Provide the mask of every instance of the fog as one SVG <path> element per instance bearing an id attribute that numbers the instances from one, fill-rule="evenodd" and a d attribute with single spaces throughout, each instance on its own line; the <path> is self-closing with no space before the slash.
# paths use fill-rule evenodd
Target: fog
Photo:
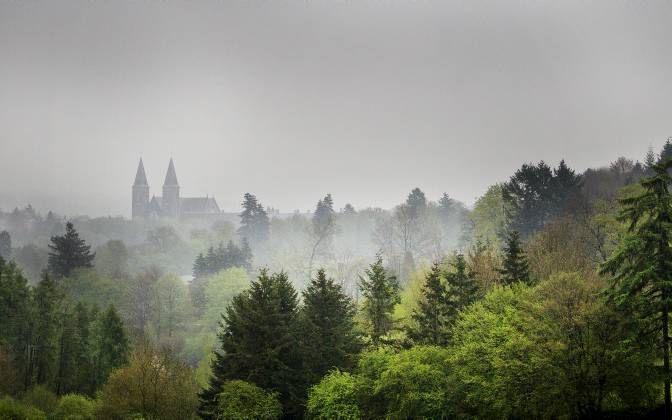
<path id="1" fill-rule="evenodd" d="M 134 1 L 7 1 L 0 3 L 0 179 L 0 208 L 7 210 L 31 202 L 35 208 L 70 214 L 130 216 L 130 189 L 139 157 L 144 159 L 150 186 L 158 194 L 170 156 L 174 158 L 183 195 L 214 195 L 224 211 L 237 212 L 243 192 L 254 192 L 265 204 L 287 211 L 312 209 L 319 197 L 330 191 L 338 209 L 346 204 L 392 208 L 418 185 L 435 201 L 443 191 L 469 205 L 492 183 L 505 180 L 522 162 L 546 160 L 554 164 L 563 157 L 577 170 L 599 166 L 622 154 L 639 161 L 649 144 L 658 148 L 670 133 L 672 83 L 671 4 L 667 2 L 517 2 L 367 1 L 363 2 L 285 1 L 138 2 Z"/>

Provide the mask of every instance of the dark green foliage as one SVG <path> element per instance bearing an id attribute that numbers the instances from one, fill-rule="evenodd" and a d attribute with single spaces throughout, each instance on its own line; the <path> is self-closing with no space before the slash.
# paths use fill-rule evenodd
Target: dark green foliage
<path id="1" fill-rule="evenodd" d="M 573 206 L 579 205 L 581 177 L 568 167 L 563 159 L 557 168 L 553 169 L 542 161 L 536 165 L 530 164 L 525 164 L 503 185 L 502 194 L 504 200 L 509 229 L 518 231 L 524 236 L 542 228 L 547 222 L 560 215 Z"/>
<path id="2" fill-rule="evenodd" d="M 13 262 L 6 263 L 0 256 L 0 344 L 4 344 L 9 358 L 21 361 L 17 367 L 17 373 L 22 374 L 27 367 L 24 358 L 19 357 L 27 352 L 30 336 L 31 311 L 32 307 L 30 290 L 26 280 Z"/>
<path id="3" fill-rule="evenodd" d="M 661 334 L 661 338 L 666 413 L 668 419 L 672 413 L 670 390 L 670 358 L 669 313 L 672 303 L 672 247 L 670 241 L 672 237 L 672 196 L 669 190 L 672 179 L 668 171 L 672 166 L 672 160 L 661 159 L 661 163 L 653 166 L 654 175 L 639 182 L 644 191 L 635 196 L 626 198 L 621 200 L 622 209 L 618 220 L 628 223 L 628 233 L 618 248 L 602 267 L 602 272 L 612 274 L 613 280 L 609 294 L 614 302 L 652 325 L 653 329 Z M 669 139 L 665 146 L 672 147 Z"/>
<path id="4" fill-rule="evenodd" d="M 328 371 L 336 368 L 341 369 L 347 369 L 353 365 L 354 357 L 358 350 L 358 340 L 353 330 L 355 309 L 353 302 L 343 291 L 341 286 L 335 283 L 333 279 L 326 278 L 325 271 L 321 268 L 303 293 L 303 299 L 304 305 L 301 310 L 303 374 L 309 384 L 317 383 Z"/>
<path id="5" fill-rule="evenodd" d="M 216 418 L 223 420 L 243 420 L 247 419 L 268 420 L 273 420 L 281 418 L 282 414 L 282 407 L 275 393 L 266 391 L 250 383 L 239 380 L 232 380 L 224 383 L 221 391 L 217 397 L 217 401 Z"/>
<path id="6" fill-rule="evenodd" d="M 0 231 L 0 258 L 3 258 L 5 260 L 9 260 L 12 254 L 12 244 L 11 237 L 8 231 Z"/>
<path id="7" fill-rule="evenodd" d="M 129 352 L 129 344 L 122 320 L 117 313 L 114 306 L 110 305 L 99 317 L 92 332 L 92 347 L 91 352 L 94 376 L 93 378 L 94 388 L 103 384 L 113 370 L 122 366 L 127 361 Z"/>
<path id="8" fill-rule="evenodd" d="M 205 255 L 201 252 L 197 257 L 193 266 L 193 277 L 199 279 L 229 268 L 239 267 L 251 269 L 252 261 L 252 252 L 249 246 L 247 239 L 243 238 L 241 247 L 238 247 L 233 241 L 229 241 L 225 248 L 222 243 L 216 248 L 210 247 Z"/>
<path id="9" fill-rule="evenodd" d="M 360 289 L 364 300 L 363 309 L 364 315 L 369 325 L 369 335 L 374 345 L 380 344 L 387 335 L 391 332 L 393 325 L 392 314 L 395 306 L 400 302 L 399 285 L 395 277 L 388 274 L 383 265 L 383 260 L 380 254 L 376 256 L 376 260 L 365 272 L 365 276 L 360 277 Z"/>
<path id="10" fill-rule="evenodd" d="M 424 344 L 439 345 L 446 345 L 448 341 L 450 325 L 456 314 L 456 309 L 451 300 L 445 283 L 443 280 L 444 274 L 439 262 L 435 262 L 426 276 L 424 285 L 422 291 L 422 297 L 418 304 L 418 308 L 414 310 L 412 316 L 415 326 L 408 331 L 409 337 L 415 342 Z"/>
<path id="11" fill-rule="evenodd" d="M 237 230 L 241 238 L 245 238 L 253 246 L 257 246 L 263 243 L 268 239 L 270 226 L 269 218 L 262 204 L 258 202 L 256 197 L 250 193 L 246 193 L 242 204 L 243 210 L 240 214 L 240 228 Z"/>
<path id="12" fill-rule="evenodd" d="M 66 233 L 62 236 L 53 236 L 51 239 L 48 267 L 50 273 L 57 277 L 68 277 L 74 269 L 85 267 L 91 267 L 96 254 L 90 253 L 90 246 L 86 244 L 84 240 L 80 238 L 72 223 L 68 222 L 66 225 Z"/>
<path id="13" fill-rule="evenodd" d="M 213 418 L 217 406 L 216 399 L 226 381 L 238 379 L 250 382 L 264 389 L 279 392 L 285 415 L 296 415 L 300 410 L 298 402 L 303 392 L 299 385 L 299 373 L 300 363 L 297 345 L 296 328 L 298 296 L 285 273 L 276 273 L 271 275 L 263 269 L 256 280 L 252 282 L 250 289 L 235 297 L 223 316 L 221 330 L 218 335 L 222 351 L 215 354 L 209 387 L 201 393 L 201 415 L 207 418 Z"/>
<path id="14" fill-rule="evenodd" d="M 62 316 L 61 307 L 63 296 L 56 283 L 47 273 L 33 291 L 33 303 L 34 307 L 32 336 L 29 351 L 31 362 L 29 366 L 33 383 L 53 385 L 58 371 L 59 341 L 59 324 Z"/>
<path id="15" fill-rule="evenodd" d="M 659 157 L 657 163 L 660 164 L 666 164 L 668 160 L 672 159 L 672 138 L 668 138 L 664 144 L 659 155 Z M 655 173 L 655 170 L 652 171 Z M 652 165 L 651 168 L 653 169 Z"/>
<path id="16" fill-rule="evenodd" d="M 466 262 L 463 254 L 457 254 L 453 263 L 451 262 L 452 270 L 446 273 L 446 279 L 451 300 L 455 310 L 459 311 L 474 302 L 478 295 L 478 286 L 474 278 L 474 273 L 470 272 L 467 268 Z"/>
<path id="17" fill-rule="evenodd" d="M 410 211 L 410 218 L 413 219 L 417 218 L 427 207 L 427 200 L 424 192 L 419 189 L 421 188 L 414 188 L 409 194 L 407 198 L 406 203 Z"/>
<path id="18" fill-rule="evenodd" d="M 507 285 L 518 283 L 531 284 L 529 269 L 529 265 L 526 257 L 522 249 L 520 237 L 517 231 L 512 231 L 507 239 L 504 249 L 504 256 L 503 267 L 499 270 L 501 277 L 501 283 Z"/>

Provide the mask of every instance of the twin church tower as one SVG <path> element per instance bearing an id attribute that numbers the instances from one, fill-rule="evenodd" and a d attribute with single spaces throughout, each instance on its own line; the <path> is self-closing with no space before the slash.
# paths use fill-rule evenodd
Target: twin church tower
<path id="1" fill-rule="evenodd" d="M 205 217 L 221 214 L 221 211 L 214 197 L 180 197 L 180 188 L 177 178 L 174 164 L 171 157 L 168 167 L 161 197 L 152 196 L 150 200 L 150 189 L 145 172 L 142 159 L 140 159 L 132 189 L 132 218 L 164 218 Z"/>

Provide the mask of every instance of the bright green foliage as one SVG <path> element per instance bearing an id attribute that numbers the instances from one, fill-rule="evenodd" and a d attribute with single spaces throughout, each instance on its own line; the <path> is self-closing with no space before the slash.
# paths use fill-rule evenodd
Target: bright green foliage
<path id="1" fill-rule="evenodd" d="M 94 401 L 84 396 L 76 394 L 68 394 L 61 397 L 56 408 L 50 417 L 50 419 L 57 420 L 94 420 L 96 406 Z"/>
<path id="2" fill-rule="evenodd" d="M 48 415 L 54 411 L 59 401 L 58 396 L 47 387 L 43 385 L 36 385 L 26 392 L 21 399 L 21 402 L 26 405 L 38 409 Z"/>
<path id="3" fill-rule="evenodd" d="M 506 217 L 502 195 L 502 184 L 496 184 L 488 188 L 484 195 L 478 198 L 470 215 L 472 221 L 474 226 L 473 233 L 473 237 L 485 243 L 494 244 L 498 249 L 500 245 L 500 239 L 503 235 L 506 225 Z"/>
<path id="4" fill-rule="evenodd" d="M 80 238 L 72 223 L 68 222 L 66 225 L 66 231 L 65 235 L 59 236 L 53 236 L 51 240 L 48 267 L 50 273 L 57 277 L 68 277 L 74 269 L 85 267 L 91 267 L 96 254 L 90 253 L 90 246 L 86 244 L 84 240 Z"/>
<path id="5" fill-rule="evenodd" d="M 236 379 L 246 380 L 265 389 L 279 392 L 285 414 L 292 415 L 299 411 L 298 400 L 303 391 L 298 389 L 300 360 L 297 346 L 296 327 L 298 298 L 297 293 L 284 273 L 269 274 L 266 270 L 262 270 L 256 281 L 252 282 L 249 289 L 235 297 L 223 316 L 222 329 L 218 335 L 223 352 L 215 352 L 212 376 L 209 387 L 201 393 L 201 415 L 211 419 L 216 405 L 216 397 L 225 381 Z"/>
<path id="6" fill-rule="evenodd" d="M 344 369 L 353 365 L 354 357 L 358 350 L 358 341 L 353 329 L 355 308 L 351 299 L 343 293 L 342 287 L 326 276 L 324 270 L 320 269 L 317 273 L 317 277 L 312 280 L 303 294 L 304 305 L 301 310 L 303 374 L 310 385 L 316 383 L 330 370 L 335 368 Z"/>
<path id="7" fill-rule="evenodd" d="M 383 400 L 385 409 L 384 417 L 391 419 L 426 418 L 440 419 L 449 417 L 452 412 L 451 390 L 452 386 L 449 381 L 448 351 L 439 347 L 428 347 L 418 346 L 393 355 L 374 383 L 371 397 L 374 401 Z"/>
<path id="8" fill-rule="evenodd" d="M 205 290 L 205 298 L 206 302 L 205 311 L 203 318 L 206 330 L 211 331 L 216 328 L 221 318 L 221 314 L 225 312 L 227 306 L 230 304 L 234 297 L 250 286 L 250 278 L 246 270 L 242 268 L 229 268 L 209 278 Z"/>
<path id="9" fill-rule="evenodd" d="M 96 249 L 95 258 L 95 264 L 96 270 L 103 276 L 115 279 L 122 279 L 128 272 L 128 265 L 129 255 L 128 250 L 123 241 L 119 240 L 111 240 Z"/>
<path id="10" fill-rule="evenodd" d="M 507 239 L 504 249 L 504 255 L 503 266 L 500 271 L 501 279 L 501 283 L 505 285 L 511 285 L 517 283 L 530 284 L 531 282 L 529 271 L 529 266 L 525 255 L 522 248 L 520 237 L 517 231 L 512 231 Z"/>
<path id="11" fill-rule="evenodd" d="M 365 276 L 360 277 L 360 289 L 364 299 L 363 308 L 363 312 L 369 327 L 368 333 L 374 345 L 380 344 L 383 340 L 391 331 L 393 327 L 393 323 L 392 314 L 396 305 L 400 302 L 399 285 L 395 277 L 388 275 L 383 265 L 382 255 L 377 255 L 376 260 L 365 272 Z"/>
<path id="12" fill-rule="evenodd" d="M 196 418 L 196 411 L 198 403 L 197 394 L 198 387 L 194 379 L 191 369 L 178 360 L 168 350 L 157 351 L 146 342 L 141 342 L 135 346 L 127 365 L 114 371 L 100 392 L 96 418 L 107 418 L 118 419 L 137 418 L 171 420 L 187 420 Z"/>
<path id="13" fill-rule="evenodd" d="M 408 331 L 409 337 L 415 342 L 433 345 L 446 345 L 448 341 L 450 325 L 457 312 L 455 307 L 451 301 L 449 294 L 444 281 L 442 281 L 444 274 L 441 266 L 439 262 L 435 262 L 426 276 L 421 299 L 417 302 L 418 307 L 411 315 L 414 324 Z"/>
<path id="14" fill-rule="evenodd" d="M 161 340 L 165 338 L 172 339 L 177 332 L 185 329 L 189 320 L 190 308 L 190 303 L 189 293 L 187 287 L 180 277 L 172 273 L 162 275 L 154 285 L 156 300 L 154 307 L 154 331 L 158 339 Z"/>
<path id="15" fill-rule="evenodd" d="M 217 407 L 215 417 L 218 420 L 272 420 L 279 419 L 282 415 L 282 406 L 275 393 L 266 391 L 253 384 L 240 380 L 233 380 L 224 382 L 221 392 L 217 395 Z"/>
<path id="16" fill-rule="evenodd" d="M 359 396 L 361 392 L 362 382 L 360 378 L 347 372 L 343 372 L 336 370 L 326 375 L 319 383 L 311 388 L 307 405 L 306 417 L 310 419 L 331 420 L 329 419 L 358 420 L 364 417 L 360 408 L 359 401 Z"/>
<path id="17" fill-rule="evenodd" d="M 616 251 L 602 267 L 602 272 L 612 274 L 613 280 L 609 295 L 614 302 L 632 313 L 638 318 L 652 322 L 654 331 L 660 331 L 663 354 L 663 370 L 666 414 L 669 418 L 672 411 L 670 389 L 670 358 L 669 313 L 672 303 L 672 214 L 672 196 L 669 190 L 672 179 L 668 171 L 672 166 L 672 161 L 661 153 L 661 163 L 652 167 L 654 175 L 639 182 L 645 191 L 638 195 L 620 200 L 623 207 L 618 219 L 629 224 L 628 233 Z M 666 146 L 672 146 L 668 140 Z"/>
<path id="18" fill-rule="evenodd" d="M 629 321 L 606 306 L 600 299 L 601 284 L 597 278 L 583 278 L 577 274 L 563 274 L 554 277 L 533 289 L 523 285 L 496 288 L 481 301 L 475 303 L 466 309 L 455 326 L 450 361 L 454 390 L 455 409 L 460 413 L 473 413 L 482 418 L 596 418 L 605 409 L 636 409 L 649 404 L 651 396 L 650 352 L 638 347 L 637 337 Z"/>
<path id="19" fill-rule="evenodd" d="M 0 399 L 0 419 L 5 420 L 47 420 L 46 415 L 41 411 L 39 409 L 22 404 L 7 396 Z"/>

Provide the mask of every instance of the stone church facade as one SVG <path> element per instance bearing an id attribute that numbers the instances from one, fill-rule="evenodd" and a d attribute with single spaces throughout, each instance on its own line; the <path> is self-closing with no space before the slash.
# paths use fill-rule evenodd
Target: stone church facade
<path id="1" fill-rule="evenodd" d="M 140 159 L 132 189 L 132 218 L 174 218 L 197 217 L 210 217 L 222 213 L 214 197 L 181 197 L 179 184 L 177 178 L 174 164 L 171 157 L 164 183 L 161 197 L 154 196 L 150 197 L 150 189 L 147 180 L 142 159 Z"/>

